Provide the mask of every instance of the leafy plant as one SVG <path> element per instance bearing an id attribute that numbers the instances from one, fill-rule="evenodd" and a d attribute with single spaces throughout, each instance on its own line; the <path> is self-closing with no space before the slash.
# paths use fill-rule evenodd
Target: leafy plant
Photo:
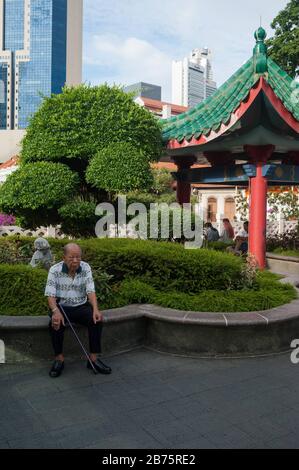
<path id="1" fill-rule="evenodd" d="M 114 143 L 103 149 L 92 159 L 87 169 L 86 176 L 87 182 L 97 189 L 103 189 L 110 193 L 117 193 L 122 192 L 124 193 L 141 188 L 145 189 L 150 187 L 152 183 L 149 161 L 147 156 L 139 149 L 130 143 Z"/>
<path id="2" fill-rule="evenodd" d="M 299 71 L 299 4 L 298 0 L 291 0 L 286 6 L 274 19 L 270 27 L 275 31 L 275 35 L 266 42 L 269 48 L 269 54 L 272 59 L 279 64 L 281 68 L 287 72 L 293 79 Z"/>
<path id="3" fill-rule="evenodd" d="M 282 234 L 276 234 L 269 237 L 267 237 L 267 250 L 270 251 L 274 251 L 275 249 L 288 250 L 298 250 L 299 248 L 299 224 L 296 229 L 288 231 Z"/>
<path id="4" fill-rule="evenodd" d="M 120 87 L 110 87 L 106 84 L 94 87 L 83 85 L 76 87 L 65 87 L 61 94 L 45 97 L 39 109 L 31 120 L 22 143 L 21 160 L 21 167 L 16 173 L 10 176 L 0 190 L 0 205 L 6 212 L 17 216 L 23 227 L 33 229 L 42 225 L 63 225 L 65 232 L 73 236 L 84 236 L 90 232 L 92 223 L 91 204 L 80 205 L 80 210 L 74 210 L 78 217 L 72 216 L 73 202 L 78 201 L 97 204 L 110 198 L 108 192 L 113 192 L 139 188 L 146 189 L 152 180 L 150 176 L 149 163 L 159 160 L 162 150 L 161 125 L 157 119 L 147 110 L 135 104 L 130 94 L 126 94 Z M 86 171 L 92 159 L 109 146 L 109 155 L 106 154 L 104 167 L 100 166 L 102 172 L 97 175 L 97 168 L 93 170 L 92 185 L 86 181 Z M 124 149 L 124 145 L 131 145 L 129 149 Z M 123 151 L 118 151 L 121 146 Z"/>
<path id="5" fill-rule="evenodd" d="M 268 203 L 271 208 L 271 212 L 272 218 L 276 216 L 279 212 L 283 215 L 286 220 L 289 220 L 295 218 L 299 218 L 298 191 L 291 190 L 286 191 L 282 187 L 282 192 L 276 193 L 278 192 L 270 192 L 268 195 Z"/>
<path id="6" fill-rule="evenodd" d="M 68 200 L 75 192 L 78 188 L 79 184 L 79 180 L 78 175 L 70 170 L 67 166 L 60 163 L 44 162 L 22 164 L 19 169 L 9 176 L 0 189 L 0 207 L 6 212 L 12 212 L 23 220 L 24 225 L 30 228 L 36 228 L 42 225 L 51 225 L 59 222 L 58 208 Z"/>

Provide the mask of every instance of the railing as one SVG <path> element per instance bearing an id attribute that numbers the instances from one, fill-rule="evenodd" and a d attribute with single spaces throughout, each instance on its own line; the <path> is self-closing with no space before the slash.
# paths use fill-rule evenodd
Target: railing
<path id="1" fill-rule="evenodd" d="M 42 227 L 36 230 L 26 230 L 16 226 L 0 226 L 0 237 L 5 237 L 15 235 L 34 237 L 59 238 L 61 239 L 66 238 L 71 238 L 63 234 L 60 227 Z M 296 229 L 298 222 L 297 220 L 291 221 L 287 221 L 283 219 L 278 220 L 280 221 L 268 221 L 267 226 L 267 235 L 270 237 L 278 234 L 279 235 Z M 235 222 L 231 225 L 233 225 L 235 232 L 236 233 L 243 228 L 243 222 Z M 110 233 L 112 237 L 115 236 L 115 230 L 112 225 Z M 136 238 L 133 234 L 128 231 L 128 238 Z M 214 226 L 218 228 L 221 233 L 221 226 L 219 227 L 215 222 Z M 121 235 L 125 237 L 125 232 Z"/>
<path id="2" fill-rule="evenodd" d="M 25 230 L 20 227 L 16 226 L 0 226 L 0 237 L 4 237 L 16 235 L 31 237 L 35 237 L 56 238 L 68 238 L 61 232 L 60 227 L 41 227 L 36 230 Z"/>

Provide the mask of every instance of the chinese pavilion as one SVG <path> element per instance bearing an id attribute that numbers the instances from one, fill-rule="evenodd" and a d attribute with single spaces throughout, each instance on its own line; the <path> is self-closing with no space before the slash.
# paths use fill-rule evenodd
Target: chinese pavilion
<path id="1" fill-rule="evenodd" d="M 262 27 L 255 32 L 256 45 L 252 57 L 208 99 L 189 111 L 165 121 L 163 128 L 163 139 L 167 149 L 165 161 L 172 161 L 178 166 L 175 175 L 177 182 L 177 200 L 181 204 L 190 202 L 191 183 L 210 183 L 240 185 L 248 185 L 250 191 L 249 250 L 255 257 L 260 267 L 265 268 L 266 261 L 267 186 L 299 185 L 299 84 L 285 73 L 267 54 L 267 47 L 265 43 L 266 33 Z M 205 168 L 192 168 L 196 163 L 210 166 Z"/>

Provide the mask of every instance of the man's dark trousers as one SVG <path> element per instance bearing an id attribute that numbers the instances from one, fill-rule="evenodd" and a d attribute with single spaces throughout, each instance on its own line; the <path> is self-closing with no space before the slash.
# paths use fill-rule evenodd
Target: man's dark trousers
<path id="1" fill-rule="evenodd" d="M 88 330 L 89 340 L 90 353 L 97 354 L 101 352 L 101 344 L 102 322 L 95 324 L 93 318 L 93 308 L 88 302 L 82 306 L 74 307 L 63 307 L 63 308 L 71 323 L 81 324 L 79 325 L 87 326 Z M 51 320 L 49 324 L 49 329 L 52 342 L 55 354 L 55 356 L 61 355 L 63 352 L 63 348 L 64 334 L 65 328 L 62 324 L 57 332 L 52 326 Z M 66 318 L 64 323 L 67 324 Z"/>

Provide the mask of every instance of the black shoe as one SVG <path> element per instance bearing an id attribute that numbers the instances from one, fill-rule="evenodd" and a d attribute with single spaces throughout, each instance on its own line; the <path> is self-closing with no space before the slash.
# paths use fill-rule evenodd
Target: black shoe
<path id="1" fill-rule="evenodd" d="M 92 361 L 94 367 L 96 371 L 102 374 L 106 374 L 107 375 L 111 374 L 112 370 L 111 368 L 106 365 L 99 359 L 98 359 L 94 362 Z M 87 363 L 87 367 L 88 369 L 92 369 L 92 367 L 89 361 Z"/>
<path id="2" fill-rule="evenodd" d="M 64 362 L 57 360 L 55 360 L 49 373 L 50 377 L 53 378 L 58 378 L 61 374 L 64 369 Z"/>

